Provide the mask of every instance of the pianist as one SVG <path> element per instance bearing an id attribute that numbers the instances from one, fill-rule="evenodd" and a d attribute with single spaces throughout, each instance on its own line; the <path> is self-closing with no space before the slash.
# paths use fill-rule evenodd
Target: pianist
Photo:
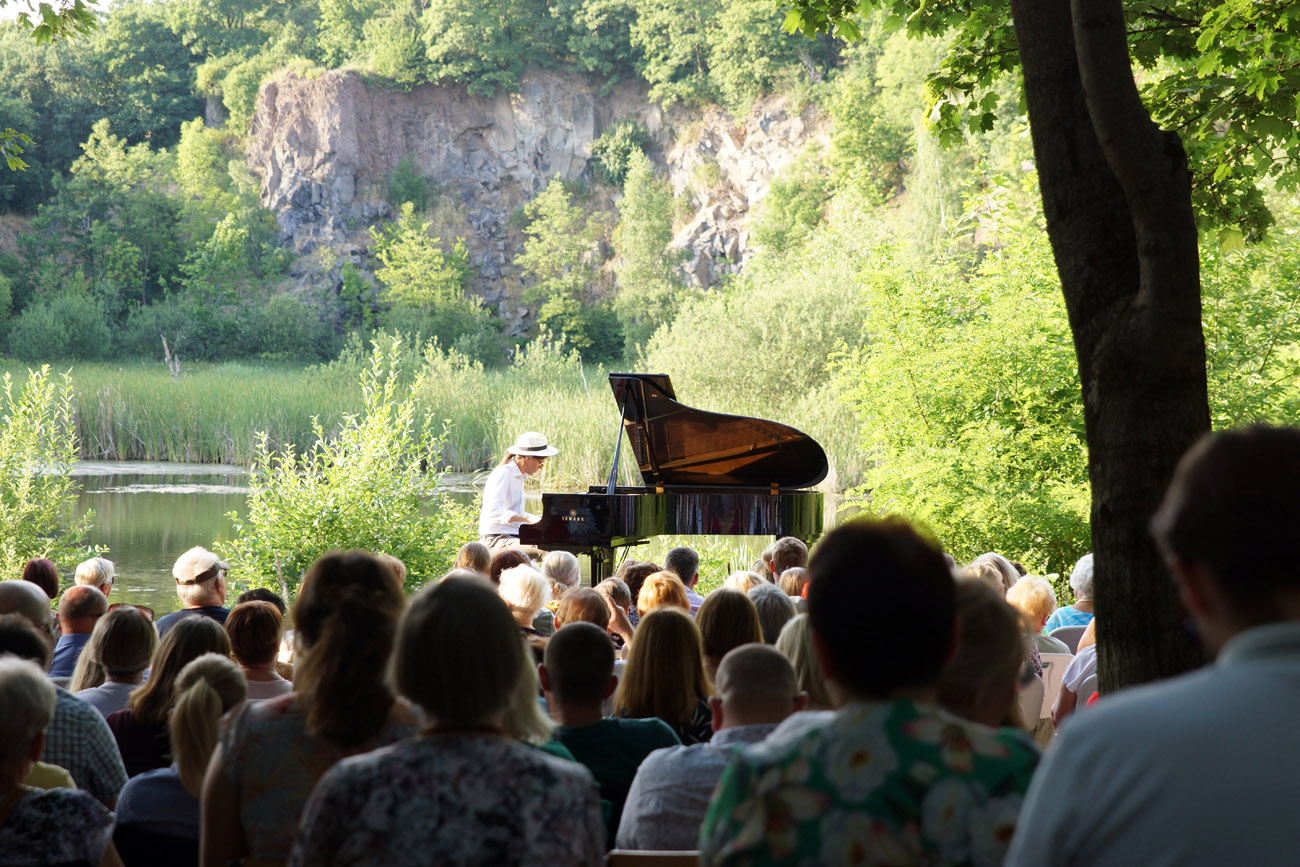
<path id="1" fill-rule="evenodd" d="M 480 540 L 493 551 L 518 544 L 519 526 L 524 523 L 535 523 L 540 517 L 524 512 L 524 479 L 541 469 L 547 457 L 558 453 L 558 449 L 549 445 L 543 433 L 525 432 L 519 436 L 502 461 L 490 474 L 485 485 L 479 523 Z"/>

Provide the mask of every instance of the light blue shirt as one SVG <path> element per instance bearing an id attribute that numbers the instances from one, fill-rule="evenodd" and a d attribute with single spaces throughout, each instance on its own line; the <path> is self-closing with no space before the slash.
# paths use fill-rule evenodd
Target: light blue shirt
<path id="1" fill-rule="evenodd" d="M 1047 752 L 1029 789 L 1006 864 L 1011 865 L 1172 865 L 1289 864 L 1297 858 L 1296 802 L 1300 789 L 1295 761 L 1296 721 L 1300 716 L 1300 622 L 1284 622 L 1257 627 L 1238 634 L 1223 647 L 1215 664 L 1172 679 L 1106 696 L 1094 707 L 1073 717 Z"/>
<path id="2" fill-rule="evenodd" d="M 67 634 L 60 637 L 54 649 L 51 665 L 48 673 L 50 677 L 69 678 L 73 675 L 78 658 L 90 638 L 90 634 Z"/>

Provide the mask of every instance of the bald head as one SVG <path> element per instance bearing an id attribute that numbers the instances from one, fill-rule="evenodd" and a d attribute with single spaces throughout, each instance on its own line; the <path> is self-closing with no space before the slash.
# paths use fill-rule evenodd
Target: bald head
<path id="1" fill-rule="evenodd" d="M 761 644 L 744 644 L 726 653 L 719 665 L 715 679 L 716 697 L 712 699 L 715 730 L 747 725 L 779 723 L 795 711 L 802 709 L 805 698 L 799 694 L 797 677 L 791 663 L 781 652 L 770 646 Z"/>
<path id="2" fill-rule="evenodd" d="M 60 627 L 64 635 L 79 634 L 89 634 L 93 631 L 96 621 L 108 611 L 108 604 L 105 596 L 97 587 L 85 585 L 75 585 L 63 593 L 59 605 Z"/>
<path id="3" fill-rule="evenodd" d="M 20 614 L 41 629 L 48 631 L 51 624 L 50 600 L 38 585 L 28 581 L 13 580 L 0 582 L 0 614 L 7 613 Z"/>

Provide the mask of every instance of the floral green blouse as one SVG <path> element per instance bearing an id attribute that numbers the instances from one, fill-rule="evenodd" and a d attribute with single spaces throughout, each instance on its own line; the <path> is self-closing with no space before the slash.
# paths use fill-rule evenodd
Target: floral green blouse
<path id="1" fill-rule="evenodd" d="M 902 701 L 851 704 L 810 724 L 784 726 L 763 742 L 736 756 L 718 785 L 701 831 L 702 865 L 826 864 L 830 865 L 1001 864 L 1011 840 L 1022 799 L 1039 759 L 1039 750 L 1025 734 L 1009 729 L 992 729 L 959 719 L 935 707 Z"/>

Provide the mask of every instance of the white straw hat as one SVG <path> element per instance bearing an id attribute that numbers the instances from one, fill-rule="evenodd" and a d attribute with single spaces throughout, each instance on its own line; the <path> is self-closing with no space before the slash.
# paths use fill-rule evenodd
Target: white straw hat
<path id="1" fill-rule="evenodd" d="M 546 457 L 557 454 L 559 449 L 549 445 L 545 436 L 538 432 L 525 432 L 518 437 L 513 445 L 506 450 L 508 454 L 521 456 Z"/>

